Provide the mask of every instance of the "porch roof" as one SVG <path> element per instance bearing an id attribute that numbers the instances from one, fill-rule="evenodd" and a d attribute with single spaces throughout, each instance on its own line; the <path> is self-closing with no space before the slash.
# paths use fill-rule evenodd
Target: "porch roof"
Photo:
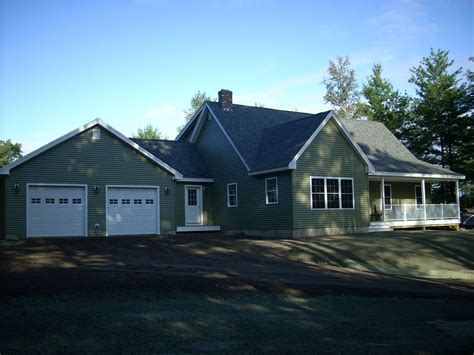
<path id="1" fill-rule="evenodd" d="M 439 177 L 457 179 L 463 179 L 464 176 L 448 169 L 444 168 L 419 160 L 381 123 L 373 121 L 350 120 L 344 119 L 343 124 L 352 135 L 369 160 L 375 168 L 373 175 L 391 176 L 432 177 Z"/>

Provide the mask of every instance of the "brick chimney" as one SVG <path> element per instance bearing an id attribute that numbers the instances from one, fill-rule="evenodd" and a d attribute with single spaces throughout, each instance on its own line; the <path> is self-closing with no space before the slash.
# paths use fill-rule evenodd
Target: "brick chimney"
<path id="1" fill-rule="evenodd" d="M 219 104 L 221 104 L 223 110 L 226 111 L 231 111 L 232 109 L 232 91 L 223 89 L 221 89 L 218 93 L 218 100 Z"/>

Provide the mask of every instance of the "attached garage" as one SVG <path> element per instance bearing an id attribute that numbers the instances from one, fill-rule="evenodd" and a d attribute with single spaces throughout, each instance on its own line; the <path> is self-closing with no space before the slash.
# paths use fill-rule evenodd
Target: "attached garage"
<path id="1" fill-rule="evenodd" d="M 62 185 L 40 184 L 27 184 L 27 237 L 34 237 L 76 236 L 87 236 L 87 187 L 84 185 Z"/>
<path id="2" fill-rule="evenodd" d="M 122 235 L 151 235 L 160 234 L 159 191 L 159 187 L 155 186 L 106 186 L 106 224 L 107 236 Z"/>

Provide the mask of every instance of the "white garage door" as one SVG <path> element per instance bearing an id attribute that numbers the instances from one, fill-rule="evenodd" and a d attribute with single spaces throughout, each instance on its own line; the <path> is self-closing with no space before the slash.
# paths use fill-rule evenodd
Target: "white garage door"
<path id="1" fill-rule="evenodd" d="M 119 187 L 107 187 L 107 199 L 106 203 L 107 209 L 107 235 L 140 235 L 159 234 L 159 191 L 157 187 L 131 187 L 121 186 Z"/>
<path id="2" fill-rule="evenodd" d="M 28 237 L 35 237 L 74 236 L 87 236 L 86 220 L 87 206 L 85 186 L 58 186 L 36 185 L 28 185 L 27 218 Z"/>

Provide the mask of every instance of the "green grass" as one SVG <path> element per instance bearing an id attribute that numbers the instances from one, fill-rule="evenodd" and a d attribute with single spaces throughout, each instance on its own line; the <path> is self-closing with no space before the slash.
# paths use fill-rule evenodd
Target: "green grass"
<path id="1" fill-rule="evenodd" d="M 0 300 L 0 317 L 2 324 L 0 335 L 0 351 L 5 354 L 15 350 L 47 352 L 119 352 L 132 353 L 205 351 L 306 352 L 315 351 L 324 352 L 369 353 L 445 352 L 474 349 L 474 301 L 462 300 L 433 300 L 405 298 L 362 297 L 326 295 L 317 297 L 299 294 L 241 293 L 226 293 L 199 294 L 178 292 L 110 290 L 106 292 L 92 292 L 63 295 L 5 297 Z"/>
<path id="2" fill-rule="evenodd" d="M 285 258 L 323 265 L 330 265 L 359 270 L 417 277 L 474 280 L 474 231 L 465 231 L 457 232 L 451 231 L 433 230 L 431 231 L 407 231 L 376 233 L 348 236 L 330 236 L 301 241 L 285 241 L 271 245 L 271 253 Z M 266 241 L 257 242 L 262 245 L 270 243 Z"/>

